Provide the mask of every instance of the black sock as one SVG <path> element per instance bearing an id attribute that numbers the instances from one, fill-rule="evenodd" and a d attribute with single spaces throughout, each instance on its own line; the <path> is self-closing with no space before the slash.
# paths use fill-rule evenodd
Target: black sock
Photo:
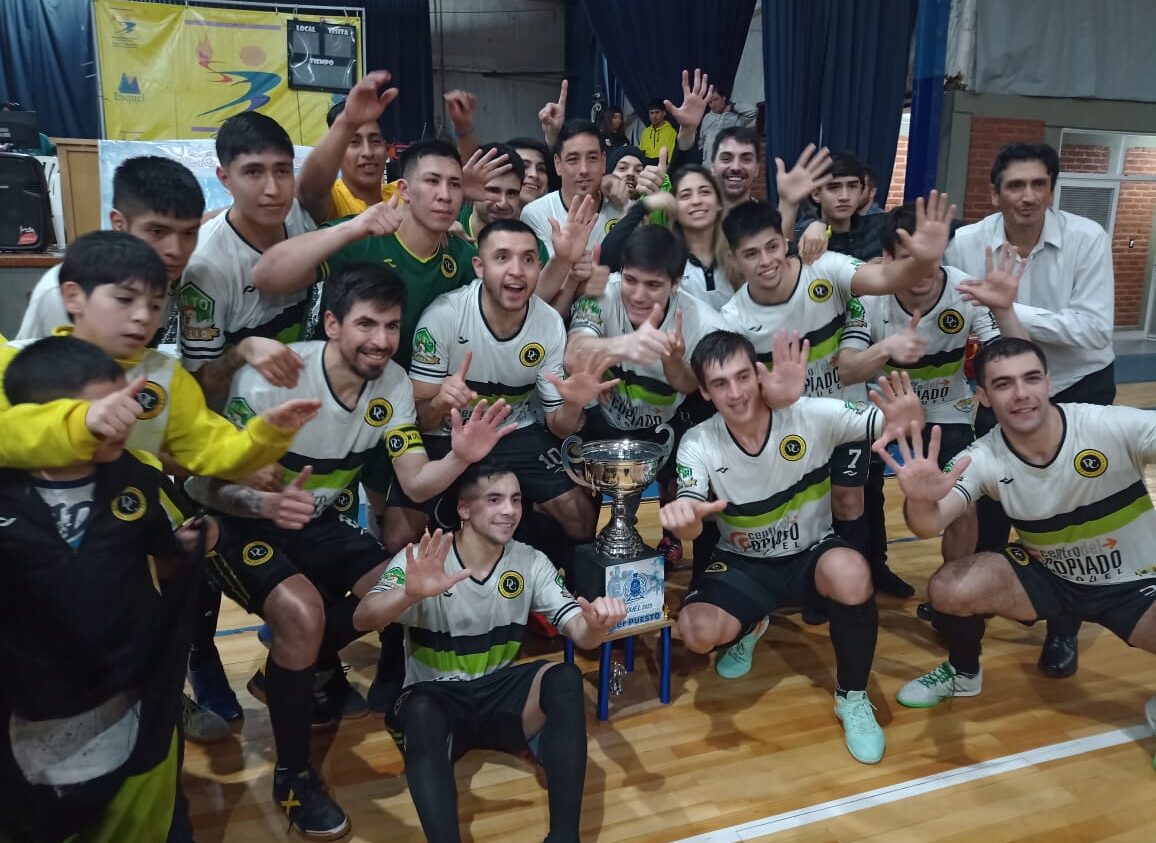
<path id="1" fill-rule="evenodd" d="M 867 558 L 870 551 L 869 544 L 869 528 L 865 514 L 851 520 L 844 520 L 834 519 L 833 525 L 836 535 L 848 542 L 853 548 Z"/>
<path id="2" fill-rule="evenodd" d="M 221 604 L 221 592 L 212 586 L 207 577 L 202 575 L 197 597 L 198 603 L 194 625 L 193 639 L 190 647 L 189 660 L 189 668 L 195 670 L 214 661 L 219 661 L 219 654 L 215 645 L 215 638 Z"/>
<path id="3" fill-rule="evenodd" d="M 833 600 L 827 600 L 830 622 L 830 635 L 836 658 L 838 690 L 851 691 L 866 690 L 874 655 L 878 633 L 878 610 L 873 596 L 865 602 L 857 605 L 843 604 Z"/>
<path id="4" fill-rule="evenodd" d="M 308 767 L 313 700 L 314 667 L 293 671 L 278 665 L 270 654 L 266 663 L 266 695 L 276 751 L 278 766 L 296 774 Z"/>
<path id="5" fill-rule="evenodd" d="M 703 522 L 703 529 L 699 536 L 694 539 L 692 549 L 693 558 L 692 573 L 692 580 L 702 574 L 710 563 L 713 552 L 720 538 L 720 533 L 716 521 L 710 520 Z"/>
<path id="6" fill-rule="evenodd" d="M 1063 614 L 1046 619 L 1047 633 L 1051 635 L 1077 636 L 1081 625 L 1080 619 L 1073 615 L 1067 614 Z"/>
<path id="7" fill-rule="evenodd" d="M 353 626 L 353 615 L 360 600 L 353 596 L 348 596 L 330 603 L 325 607 L 325 626 L 318 656 L 317 671 L 327 670 L 340 667 L 339 651 L 365 634 Z"/>
<path id="8" fill-rule="evenodd" d="M 887 535 L 885 511 L 884 482 L 883 466 L 873 459 L 867 483 L 864 489 L 864 512 L 868 528 L 868 551 L 866 558 L 873 569 L 885 566 L 887 559 Z"/>
<path id="9" fill-rule="evenodd" d="M 460 838 L 456 784 L 453 771 L 453 762 L 448 744 L 452 731 L 451 723 L 446 713 L 433 697 L 416 692 L 406 702 L 401 712 L 399 724 L 404 734 L 405 771 L 411 796 L 415 806 L 424 835 L 429 843 L 460 843 Z"/>
<path id="10" fill-rule="evenodd" d="M 575 665 L 561 664 L 548 669 L 542 677 L 539 693 L 539 704 L 546 716 L 545 724 L 540 734 L 538 754 L 547 778 L 549 813 L 549 832 L 546 843 L 576 843 L 579 839 L 579 824 L 587 762 L 587 738 L 581 673 Z"/>
<path id="11" fill-rule="evenodd" d="M 985 619 L 980 615 L 964 617 L 936 611 L 935 622 L 948 647 L 948 660 L 957 673 L 973 676 L 977 674 L 980 668 L 979 662 L 981 651 L 981 644 L 985 629 Z"/>

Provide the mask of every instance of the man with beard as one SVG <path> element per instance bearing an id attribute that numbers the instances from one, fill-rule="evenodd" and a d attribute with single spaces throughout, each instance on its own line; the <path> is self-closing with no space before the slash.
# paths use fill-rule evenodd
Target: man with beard
<path id="1" fill-rule="evenodd" d="M 273 387 L 252 368 L 241 369 L 231 386 L 224 413 L 238 425 L 292 395 L 319 396 L 322 405 L 316 418 L 298 433 L 289 452 L 280 461 L 283 490 L 271 493 L 213 481 L 193 481 L 189 491 L 200 501 L 222 513 L 229 539 L 221 543 L 211 566 L 224 591 L 245 608 L 264 617 L 273 634 L 266 667 L 250 680 L 249 691 L 267 702 L 277 755 L 272 792 L 291 825 L 311 839 L 332 840 L 347 832 L 350 820 L 326 792 L 308 762 L 315 680 L 322 684 L 342 669 L 334 654 L 361 635 L 351 624 L 356 603 L 380 577 L 388 554 L 375 538 L 338 513 L 332 505 L 357 478 L 367 456 L 378 441 L 384 441 L 400 484 L 414 499 L 426 499 L 443 491 L 467 466 L 485 456 L 512 427 L 500 425 L 510 411 L 500 399 L 492 406 L 480 401 L 464 426 L 456 410 L 452 412 L 452 447 L 442 460 L 428 460 L 418 431 L 412 389 L 403 369 L 392 360 L 398 345 L 407 288 L 397 274 L 385 267 L 359 266 L 344 270 L 331 280 L 324 325 L 328 340 L 292 344 L 304 365 L 295 389 Z"/>
<path id="2" fill-rule="evenodd" d="M 724 209 L 727 213 L 734 206 L 750 201 L 752 187 L 758 175 L 760 150 L 760 142 L 757 134 L 753 129 L 739 126 L 725 128 L 718 132 L 713 149 L 712 172 L 722 188 Z"/>

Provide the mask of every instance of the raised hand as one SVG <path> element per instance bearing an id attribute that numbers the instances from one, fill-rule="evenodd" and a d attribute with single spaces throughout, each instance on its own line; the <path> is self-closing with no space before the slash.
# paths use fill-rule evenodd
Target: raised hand
<path id="1" fill-rule="evenodd" d="M 816 144 L 810 143 L 802 152 L 792 168 L 788 171 L 782 158 L 775 157 L 777 191 L 781 200 L 796 206 L 811 196 L 814 191 L 830 181 L 831 177 L 828 173 L 830 166 L 830 153 L 826 146 L 816 151 Z"/>
<path id="2" fill-rule="evenodd" d="M 100 399 L 91 402 L 85 416 L 85 424 L 90 433 L 99 440 L 118 442 L 127 438 L 137 420 L 142 408 L 136 397 L 145 387 L 147 379 L 143 377 L 136 377 L 125 386 Z"/>
<path id="3" fill-rule="evenodd" d="M 477 396 L 476 392 L 469 387 L 466 381 L 468 371 L 472 361 L 472 351 L 467 351 L 457 371 L 443 380 L 435 399 L 436 403 L 442 410 L 447 412 L 454 409 L 463 409 L 475 400 Z"/>
<path id="4" fill-rule="evenodd" d="M 624 179 L 618 177 L 611 173 L 604 175 L 600 183 L 600 192 L 615 208 L 624 209 L 632 200 L 631 192 Z"/>
<path id="5" fill-rule="evenodd" d="M 920 312 L 917 308 L 913 313 L 910 321 L 904 328 L 886 339 L 888 356 L 893 361 L 902 365 L 910 365 L 915 363 L 924 356 L 928 347 L 928 338 L 917 330 L 922 317 Z"/>
<path id="6" fill-rule="evenodd" d="M 770 370 L 760 361 L 757 366 L 761 394 L 764 402 L 770 409 L 781 409 L 795 403 L 802 394 L 805 386 L 810 347 L 809 340 L 803 339 L 800 343 L 798 332 L 781 330 L 772 338 L 772 366 Z"/>
<path id="7" fill-rule="evenodd" d="M 827 227 L 823 222 L 816 220 L 808 225 L 799 239 L 798 248 L 798 254 L 801 261 L 805 264 L 811 264 L 825 253 L 828 247 Z"/>
<path id="8" fill-rule="evenodd" d="M 649 364 L 669 356 L 671 339 L 670 334 L 659 329 L 664 317 L 663 308 L 656 303 L 647 319 L 631 334 L 627 347 L 627 359 L 643 364 Z"/>
<path id="9" fill-rule="evenodd" d="M 590 353 L 584 357 L 580 369 L 568 373 L 565 379 L 560 379 L 554 372 L 547 372 L 545 377 L 555 388 L 566 403 L 583 407 L 606 394 L 619 384 L 620 379 L 602 380 L 602 377 L 611 364 L 611 359 L 608 354 Z"/>
<path id="10" fill-rule="evenodd" d="M 319 400 L 293 399 L 260 414 L 267 424 L 284 431 L 295 431 L 299 430 L 316 416 L 321 404 Z"/>
<path id="11" fill-rule="evenodd" d="M 1027 265 L 1026 261 L 1021 261 L 1017 250 L 1012 245 L 1008 245 L 1000 251 L 998 262 L 994 257 L 991 247 L 985 248 L 985 269 L 986 277 L 982 280 L 967 280 L 959 283 L 958 287 L 966 301 L 987 307 L 993 311 L 1003 311 L 1010 310 L 1016 302 L 1021 277 Z"/>
<path id="12" fill-rule="evenodd" d="M 941 500 L 949 493 L 971 462 L 971 458 L 965 455 L 953 461 L 948 472 L 939 469 L 938 460 L 942 429 L 937 425 L 933 426 L 926 457 L 923 456 L 922 425 L 913 422 L 906 434 L 894 438 L 882 437 L 871 446 L 884 463 L 892 469 L 906 498 L 913 500 L 933 502 Z M 896 461 L 887 449 L 891 441 L 896 441 L 902 464 Z"/>
<path id="13" fill-rule="evenodd" d="M 467 568 L 450 574 L 445 572 L 445 563 L 453 543 L 452 533 L 445 533 L 440 528 L 431 535 L 427 532 L 421 538 L 416 547 L 412 542 L 406 546 L 405 592 L 409 597 L 424 598 L 436 597 L 448 591 L 457 584 L 470 576 L 470 572 Z"/>
<path id="14" fill-rule="evenodd" d="M 444 94 L 443 98 L 446 105 L 448 115 L 453 125 L 457 136 L 465 135 L 472 132 L 477 103 L 477 97 L 472 93 L 460 90 L 453 90 Z"/>
<path id="15" fill-rule="evenodd" d="M 490 180 L 513 171 L 506 154 L 499 155 L 498 148 L 492 148 L 484 152 L 480 149 L 475 150 L 463 167 L 462 176 L 462 189 L 464 199 L 468 201 L 481 202 L 486 199 L 485 187 Z"/>
<path id="16" fill-rule="evenodd" d="M 373 204 L 360 214 L 355 217 L 353 222 L 360 227 L 362 238 L 373 236 L 387 236 L 396 232 L 400 227 L 403 217 L 403 213 L 400 195 L 396 193 L 387 201 Z"/>
<path id="17" fill-rule="evenodd" d="M 281 529 L 299 530 L 311 522 L 315 509 L 315 497 L 305 487 L 313 472 L 312 465 L 307 465 L 292 481 L 280 491 L 275 493 L 265 493 L 261 498 L 260 512 L 263 517 L 268 519 Z"/>
<path id="18" fill-rule="evenodd" d="M 599 596 L 592 602 L 587 601 L 584 597 L 579 596 L 575 599 L 582 611 L 582 615 L 588 628 L 604 630 L 608 630 L 620 623 L 626 618 L 627 610 L 623 601 L 619 598 Z"/>
<path id="19" fill-rule="evenodd" d="M 484 458 L 503 437 L 513 432 L 516 428 L 516 424 L 502 425 L 512 410 L 502 398 L 490 405 L 484 398 L 476 404 L 467 422 L 463 425 L 460 412 L 456 409 L 451 411 L 451 447 L 454 454 L 464 461 L 471 464 Z"/>
<path id="20" fill-rule="evenodd" d="M 909 374 L 905 371 L 892 371 L 889 376 L 880 377 L 877 382 L 880 389 L 869 391 L 869 398 L 883 413 L 884 435 L 894 439 L 903 436 L 915 422 L 921 427 L 925 421 L 925 414 L 920 398 L 911 385 Z"/>
<path id="21" fill-rule="evenodd" d="M 896 232 L 900 243 L 914 259 L 938 266 L 950 237 L 950 225 L 957 206 L 948 204 L 948 196 L 932 189 L 926 203 L 921 196 L 916 202 L 916 227 L 914 233 L 910 234 L 901 230 Z"/>
<path id="22" fill-rule="evenodd" d="M 683 96 L 682 104 L 676 108 L 670 100 L 664 100 L 665 109 L 674 119 L 680 127 L 687 126 L 697 127 L 701 122 L 708 106 L 708 102 L 714 93 L 714 87 L 709 84 L 709 76 L 696 67 L 692 85 L 688 70 L 683 70 L 681 80 Z"/>
<path id="23" fill-rule="evenodd" d="M 660 147 L 657 164 L 647 165 L 638 176 L 637 181 L 636 192 L 641 196 L 659 193 L 666 175 L 668 164 L 668 151 L 666 147 Z"/>
<path id="24" fill-rule="evenodd" d="M 548 146 L 553 147 L 565 119 L 568 88 L 568 82 L 564 79 L 561 84 L 559 96 L 557 102 L 547 102 L 539 112 L 538 117 Z"/>
<path id="25" fill-rule="evenodd" d="M 578 201 L 572 202 L 563 224 L 551 217 L 549 221 L 552 231 L 552 241 L 555 258 L 572 265 L 577 263 L 582 257 L 598 216 L 598 208 L 592 195 L 585 195 Z"/>
<path id="26" fill-rule="evenodd" d="M 651 212 L 663 212 L 666 216 L 667 223 L 670 224 L 678 221 L 678 200 L 670 192 L 659 190 L 647 195 L 644 200 L 647 210 Z M 665 153 L 665 146 L 661 149 Z"/>
<path id="27" fill-rule="evenodd" d="M 380 90 L 391 82 L 391 73 L 387 70 L 379 70 L 367 74 L 355 85 L 350 90 L 339 118 L 353 127 L 378 120 L 388 105 L 398 97 L 398 88 L 388 88 Z"/>
<path id="28" fill-rule="evenodd" d="M 675 500 L 661 507 L 659 512 L 660 522 L 663 529 L 676 533 L 700 526 L 709 515 L 721 512 L 726 508 L 727 502 L 723 500 L 708 502 L 682 497 Z"/>
<path id="29" fill-rule="evenodd" d="M 595 246 L 591 255 L 591 269 L 582 289 L 582 295 L 599 298 L 604 294 L 609 279 L 610 268 L 600 261 L 601 244 Z"/>
<path id="30" fill-rule="evenodd" d="M 244 362 L 256 369 L 273 387 L 292 388 L 296 387 L 300 373 L 304 367 L 304 363 L 298 354 L 286 345 L 276 340 L 265 337 L 252 336 L 242 339 L 236 346 L 237 352 Z"/>
<path id="31" fill-rule="evenodd" d="M 686 346 L 683 331 L 683 314 L 681 310 L 676 309 L 673 329 L 667 332 L 669 339 L 669 347 L 664 359 L 676 361 L 681 361 L 684 357 L 686 353 Z"/>

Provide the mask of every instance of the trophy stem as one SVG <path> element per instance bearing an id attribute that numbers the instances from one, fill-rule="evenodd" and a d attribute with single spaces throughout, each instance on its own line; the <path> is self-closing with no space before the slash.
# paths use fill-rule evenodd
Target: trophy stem
<path id="1" fill-rule="evenodd" d="M 624 558 L 633 558 L 643 553 L 646 549 L 634 525 L 634 521 L 627 509 L 627 501 L 632 495 L 611 492 L 611 513 L 609 522 L 597 535 L 597 551 L 609 557 Z"/>

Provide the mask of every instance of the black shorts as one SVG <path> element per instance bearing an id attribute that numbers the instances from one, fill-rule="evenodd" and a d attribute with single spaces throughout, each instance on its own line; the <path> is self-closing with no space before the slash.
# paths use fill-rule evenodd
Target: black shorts
<path id="1" fill-rule="evenodd" d="M 352 521 L 329 510 L 301 530 L 282 530 L 268 521 L 219 515 L 222 522 L 222 539 L 207 561 L 209 573 L 225 594 L 251 612 L 261 614 L 265 600 L 274 588 L 289 577 L 299 573 L 305 575 L 327 602 L 343 598 L 358 580 L 388 557 L 379 541 Z"/>
<path id="2" fill-rule="evenodd" d="M 423 696 L 435 703 L 445 714 L 451 725 L 451 757 L 455 761 L 471 749 L 490 749 L 517 755 L 530 751 L 523 729 L 523 711 L 535 677 L 547 661 L 537 661 L 509 666 L 477 679 L 466 681 L 429 681 L 416 683 L 405 688 L 384 719 L 391 729 L 404 732 L 404 715 L 406 707 L 417 697 Z"/>
<path id="3" fill-rule="evenodd" d="M 938 425 L 941 432 L 940 447 L 937 461 L 941 470 L 956 456 L 974 442 L 975 436 L 971 424 L 955 423 Z M 926 456 L 933 425 L 928 424 L 924 426 L 922 434 L 924 446 L 924 456 Z"/>
<path id="4" fill-rule="evenodd" d="M 1039 618 L 1072 617 L 1101 624 L 1126 642 L 1141 618 L 1156 601 L 1156 577 L 1116 584 L 1092 585 L 1071 582 L 1054 574 L 1044 565 L 1030 557 L 1020 544 L 1009 544 L 1002 552 L 1027 594 Z"/>
<path id="5" fill-rule="evenodd" d="M 847 443 L 836 448 L 833 452 L 829 464 L 831 482 L 833 486 L 847 487 L 861 487 L 865 485 L 868 475 L 871 453 L 870 442 L 864 440 L 860 442 Z"/>
<path id="6" fill-rule="evenodd" d="M 578 435 L 586 442 L 605 440 L 615 441 L 631 439 L 661 444 L 668 442 L 668 434 L 652 428 L 642 428 L 634 430 L 624 430 L 611 426 L 598 408 L 592 408 L 586 411 L 585 423 Z M 659 469 L 656 479 L 660 485 L 672 479 L 675 475 L 675 458 L 681 436 L 688 428 L 681 426 L 677 416 L 669 424 L 674 433 L 669 457 Z"/>
<path id="7" fill-rule="evenodd" d="M 518 430 L 504 437 L 486 457 L 486 461 L 509 467 L 518 478 L 523 499 L 533 504 L 542 504 L 568 493 L 575 485 L 564 472 L 560 452 L 561 441 L 543 427 L 535 425 Z M 408 508 L 426 513 L 432 524 L 447 529 L 456 529 L 458 522 L 456 509 L 457 489 L 456 483 L 429 501 L 418 503 L 408 497 L 394 477 L 386 497 L 387 506 Z M 450 452 L 451 446 L 450 436 L 425 436 L 427 454 L 431 460 L 440 459 Z"/>
<path id="8" fill-rule="evenodd" d="M 790 556 L 755 559 L 716 549 L 712 555 L 712 562 L 691 583 L 683 604 L 706 603 L 717 606 L 737 619 L 745 632 L 770 612 L 782 607 L 822 607 L 822 598 L 815 586 L 815 569 L 822 554 L 836 548 L 851 548 L 850 544 L 835 536 L 828 536 L 807 549 Z"/>

